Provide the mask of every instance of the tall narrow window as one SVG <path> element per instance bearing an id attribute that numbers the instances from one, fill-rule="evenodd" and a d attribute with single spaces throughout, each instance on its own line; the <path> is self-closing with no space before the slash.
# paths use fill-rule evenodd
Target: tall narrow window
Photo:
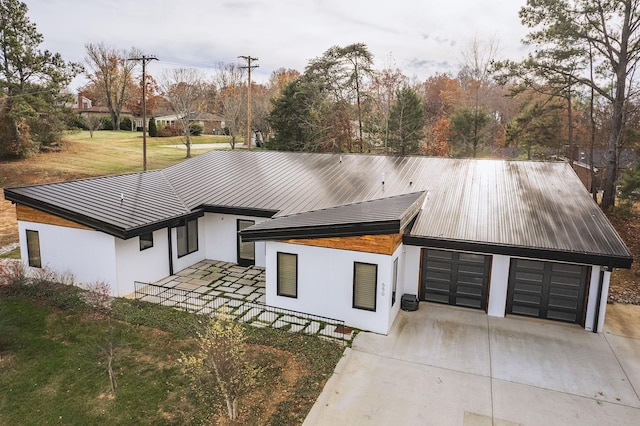
<path id="1" fill-rule="evenodd" d="M 282 296 L 297 298 L 297 254 L 282 253 L 278 251 L 277 256 L 277 295 Z"/>
<path id="2" fill-rule="evenodd" d="M 255 224 L 255 221 L 238 219 L 237 222 L 237 229 L 238 233 L 237 240 L 238 256 L 237 254 L 238 261 L 237 263 L 242 266 L 249 266 L 255 264 L 255 243 L 242 241 L 242 237 L 241 237 L 239 232 Z"/>
<path id="3" fill-rule="evenodd" d="M 143 234 L 139 236 L 139 243 L 140 251 L 153 247 L 153 233 L 149 233 L 147 234 Z"/>
<path id="4" fill-rule="evenodd" d="M 198 228 L 197 219 L 190 219 L 185 224 L 176 228 L 177 236 L 177 244 L 178 258 L 194 252 L 198 250 Z"/>
<path id="5" fill-rule="evenodd" d="M 373 311 L 376 310 L 377 276 L 377 265 L 357 262 L 354 262 L 354 269 L 353 296 L 353 307 L 355 308 Z"/>
<path id="6" fill-rule="evenodd" d="M 28 263 L 30 267 L 34 267 L 41 268 L 41 259 L 39 239 L 39 235 L 38 231 L 31 230 L 27 230 L 26 233 L 27 245 L 28 259 Z"/>

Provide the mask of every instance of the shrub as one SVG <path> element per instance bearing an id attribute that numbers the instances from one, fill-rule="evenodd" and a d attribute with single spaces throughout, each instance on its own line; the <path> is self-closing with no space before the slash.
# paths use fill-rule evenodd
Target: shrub
<path id="1" fill-rule="evenodd" d="M 154 117 L 152 117 L 151 119 L 150 117 L 148 128 L 148 133 L 150 137 L 157 137 L 158 135 L 158 128 Z"/>
<path id="2" fill-rule="evenodd" d="M 120 119 L 120 130 L 131 131 L 133 128 L 133 120 L 129 117 L 125 117 Z"/>
<path id="3" fill-rule="evenodd" d="M 178 136 L 182 134 L 182 133 L 181 129 L 177 126 L 173 125 L 167 125 L 158 129 L 158 137 L 169 137 Z"/>
<path id="4" fill-rule="evenodd" d="M 190 135 L 195 136 L 199 136 L 203 133 L 204 129 L 204 128 L 201 124 L 197 123 L 190 123 L 189 125 L 189 129 Z"/>
<path id="5" fill-rule="evenodd" d="M 103 130 L 113 130 L 113 124 L 111 119 L 109 118 L 111 117 L 104 116 L 102 117 L 100 117 L 100 126 L 99 128 Z"/>

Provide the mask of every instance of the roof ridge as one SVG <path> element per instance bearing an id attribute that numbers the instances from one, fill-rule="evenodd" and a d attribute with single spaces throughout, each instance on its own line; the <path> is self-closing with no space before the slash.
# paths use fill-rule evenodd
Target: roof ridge
<path id="1" fill-rule="evenodd" d="M 176 197 L 185 209 L 185 210 L 190 211 L 192 210 L 186 203 L 176 189 L 165 173 L 165 169 L 164 168 L 159 170 L 162 176 L 165 180 Z"/>

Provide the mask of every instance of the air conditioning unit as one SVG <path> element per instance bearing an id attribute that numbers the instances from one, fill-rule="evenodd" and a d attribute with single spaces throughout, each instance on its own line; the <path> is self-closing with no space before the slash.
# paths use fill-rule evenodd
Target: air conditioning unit
<path id="1" fill-rule="evenodd" d="M 403 294 L 401 300 L 401 309 L 405 311 L 414 311 L 418 310 L 419 306 L 419 301 L 416 296 L 417 295 L 411 294 Z"/>

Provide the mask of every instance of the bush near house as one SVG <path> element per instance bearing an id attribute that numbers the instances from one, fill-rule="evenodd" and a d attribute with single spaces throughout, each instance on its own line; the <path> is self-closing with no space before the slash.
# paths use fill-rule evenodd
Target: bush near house
<path id="1" fill-rule="evenodd" d="M 199 136 L 203 134 L 204 128 L 201 124 L 197 123 L 190 123 L 189 128 L 190 134 L 193 136 Z"/>

